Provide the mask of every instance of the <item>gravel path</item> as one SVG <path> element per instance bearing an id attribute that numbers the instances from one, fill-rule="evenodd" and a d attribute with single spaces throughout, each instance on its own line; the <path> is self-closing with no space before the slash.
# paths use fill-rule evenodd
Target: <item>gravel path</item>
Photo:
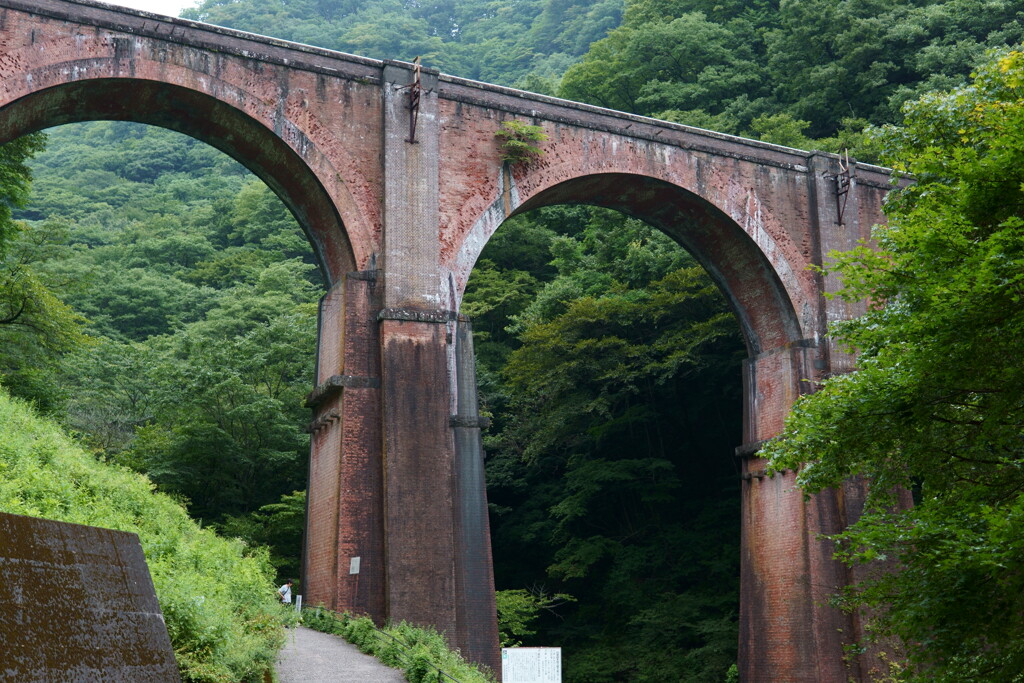
<path id="1" fill-rule="evenodd" d="M 402 683 L 406 680 L 402 672 L 384 665 L 373 657 L 362 653 L 354 646 L 337 636 L 323 633 L 301 626 L 289 630 L 287 643 L 278 656 L 277 671 L 280 683 Z"/>

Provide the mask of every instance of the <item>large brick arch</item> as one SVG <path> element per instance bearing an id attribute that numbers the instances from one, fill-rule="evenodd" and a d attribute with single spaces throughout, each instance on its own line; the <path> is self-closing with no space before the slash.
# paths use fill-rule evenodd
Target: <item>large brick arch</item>
<path id="1" fill-rule="evenodd" d="M 602 158 L 597 168 L 589 167 L 585 158 L 515 169 L 505 169 L 490 187 L 490 203 L 483 212 L 464 211 L 448 226 L 463 238 L 449 261 L 456 300 L 460 300 L 471 270 L 489 239 L 507 218 L 541 207 L 562 204 L 588 204 L 617 210 L 655 226 L 680 243 L 706 268 L 730 302 L 743 330 L 749 356 L 743 367 L 744 398 L 743 445 L 738 449 L 744 481 L 741 496 L 741 676 L 754 681 L 835 681 L 859 678 L 860 661 L 846 664 L 834 657 L 856 628 L 824 606 L 828 594 L 850 580 L 831 558 L 831 547 L 817 536 L 835 530 L 838 517 L 855 518 L 859 491 L 850 487 L 845 502 L 828 492 L 803 503 L 791 472 L 766 480 L 763 460 L 755 455 L 760 442 L 777 434 L 796 397 L 811 389 L 808 379 L 818 377 L 825 353 L 819 318 L 808 313 L 820 307 L 820 283 L 811 269 L 813 250 L 799 228 L 808 220 L 797 200 L 814 186 L 806 180 L 760 168 L 749 174 L 741 167 L 731 176 L 716 168 L 719 178 L 710 181 L 695 162 L 696 172 L 686 173 L 687 164 L 650 164 L 650 155 L 640 155 L 640 162 L 625 169 Z"/>
<path id="2" fill-rule="evenodd" d="M 683 246 L 705 267 L 727 297 L 740 322 L 750 356 L 802 339 L 799 321 L 789 294 L 776 268 L 753 239 L 733 220 L 710 202 L 688 190 L 660 179 L 636 174 L 603 173 L 582 176 L 553 185 L 535 194 L 513 211 L 512 216 L 540 207 L 561 204 L 587 204 L 616 210 L 657 227 Z M 786 275 L 793 272 L 787 266 Z"/>
<path id="3" fill-rule="evenodd" d="M 379 149 L 365 134 L 378 128 L 379 105 L 375 90 L 356 80 L 327 79 L 323 75 L 240 59 L 228 53 L 126 35 L 122 37 L 79 25 L 54 23 L 21 34 L 21 45 L 5 46 L 0 73 L 5 79 L 0 98 L 0 142 L 46 127 L 72 122 L 101 119 L 134 121 L 171 128 L 219 148 L 253 171 L 279 195 L 307 233 L 329 284 L 339 281 L 346 272 L 368 266 L 379 249 L 382 216 L 375 186 L 379 181 Z M 333 125 L 323 118 L 345 118 L 346 126 Z M 9 27 L 12 35 L 19 36 L 16 25 Z"/>
<path id="4" fill-rule="evenodd" d="M 281 138 L 242 112 L 208 95 L 175 85 L 146 80 L 101 78 L 76 81 L 36 91 L 0 108 L 4 123 L 2 141 L 32 132 L 63 124 L 94 120 L 130 121 L 164 127 L 188 135 L 216 147 L 241 163 L 268 184 L 294 215 L 310 240 L 328 284 L 336 281 L 343 273 L 354 269 L 355 261 L 341 217 L 323 186 L 309 167 Z"/>

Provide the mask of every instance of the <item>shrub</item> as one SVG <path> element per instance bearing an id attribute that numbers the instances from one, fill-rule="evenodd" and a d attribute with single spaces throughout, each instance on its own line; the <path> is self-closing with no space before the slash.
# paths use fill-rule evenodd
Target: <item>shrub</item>
<path id="1" fill-rule="evenodd" d="M 543 152 L 537 144 L 547 139 L 547 135 L 540 126 L 532 125 L 513 120 L 502 122 L 500 128 L 494 135 L 500 140 L 501 155 L 502 160 L 511 164 L 522 163 L 531 163 L 541 157 Z"/>

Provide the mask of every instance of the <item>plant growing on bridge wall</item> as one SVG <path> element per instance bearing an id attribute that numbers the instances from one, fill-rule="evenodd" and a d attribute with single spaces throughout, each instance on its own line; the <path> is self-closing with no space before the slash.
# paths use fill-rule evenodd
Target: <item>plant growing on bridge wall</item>
<path id="1" fill-rule="evenodd" d="M 502 160 L 511 164 L 524 163 L 531 163 L 543 156 L 543 150 L 539 149 L 539 144 L 548 138 L 542 127 L 512 120 L 502 122 L 499 130 L 495 132 L 495 137 L 499 139 L 502 156 Z"/>

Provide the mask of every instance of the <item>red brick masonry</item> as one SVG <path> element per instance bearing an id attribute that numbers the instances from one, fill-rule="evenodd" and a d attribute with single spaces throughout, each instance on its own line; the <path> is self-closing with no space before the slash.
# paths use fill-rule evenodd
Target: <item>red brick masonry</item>
<path id="1" fill-rule="evenodd" d="M 736 311 L 747 341 L 742 515 L 741 674 L 744 681 L 842 681 L 863 679 L 859 662 L 844 663 L 842 644 L 856 634 L 856 623 L 822 605 L 820 596 L 849 580 L 817 535 L 857 516 L 856 496 L 822 495 L 805 503 L 789 475 L 764 479 L 755 445 L 777 433 L 793 401 L 825 375 L 849 370 L 851 361 L 826 339 L 827 324 L 857 313 L 857 307 L 823 297 L 837 285 L 808 269 L 832 249 L 846 248 L 869 235 L 889 185 L 886 170 L 854 163 L 846 178 L 836 156 L 790 149 L 424 71 L 414 143 L 409 141 L 409 95 L 415 75 L 409 64 L 371 60 L 201 24 L 74 0 L 0 0 L 0 142 L 52 125 L 99 118 L 140 121 L 185 132 L 230 154 L 263 178 L 291 209 L 309 236 L 331 288 L 322 305 L 318 386 L 311 399 L 314 415 L 304 591 L 308 602 L 438 625 L 472 658 L 496 667 L 499 649 L 467 634 L 495 633 L 486 544 L 487 526 L 466 500 L 478 500 L 456 482 L 456 424 L 468 424 L 456 386 L 457 313 L 467 279 L 485 243 L 506 218 L 518 212 L 557 203 L 588 203 L 614 208 L 652 223 L 689 249 L 714 277 Z M 501 121 L 512 117 L 542 126 L 548 135 L 541 161 L 531 166 L 503 167 L 494 135 Z M 349 573 L 353 557 L 361 558 L 359 574 Z"/>

